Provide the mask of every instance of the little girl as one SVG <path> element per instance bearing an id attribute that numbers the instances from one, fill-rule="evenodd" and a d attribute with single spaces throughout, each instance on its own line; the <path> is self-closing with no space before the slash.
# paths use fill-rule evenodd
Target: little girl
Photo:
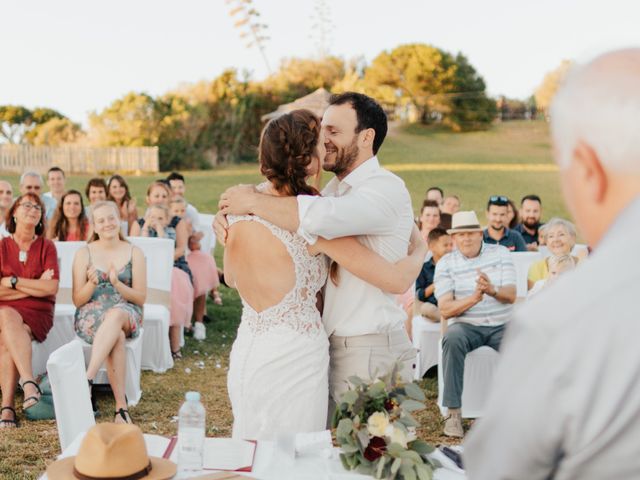
<path id="1" fill-rule="evenodd" d="M 186 258 L 193 276 L 194 292 L 194 301 L 193 305 L 194 317 L 194 328 L 193 335 L 196 340 L 204 340 L 206 337 L 206 331 L 203 322 L 205 317 L 206 307 L 206 296 L 208 291 L 215 291 L 214 296 L 220 297 L 217 289 L 219 285 L 219 279 L 217 273 L 217 267 L 214 258 L 206 252 L 201 251 L 199 242 L 203 235 L 202 232 L 194 231 L 193 227 L 185 216 L 186 210 L 186 201 L 181 196 L 174 196 L 170 203 L 170 210 L 171 216 L 178 217 L 186 221 L 190 229 L 188 246 L 190 251 L 187 255 Z"/>

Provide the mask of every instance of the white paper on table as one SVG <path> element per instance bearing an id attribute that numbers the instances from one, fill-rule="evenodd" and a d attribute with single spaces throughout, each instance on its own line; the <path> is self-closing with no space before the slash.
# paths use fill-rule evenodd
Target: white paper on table
<path id="1" fill-rule="evenodd" d="M 237 440 L 225 438 L 205 438 L 203 458 L 203 468 L 213 470 L 237 470 L 253 466 L 253 462 L 256 445 L 255 443 L 243 440 Z"/>

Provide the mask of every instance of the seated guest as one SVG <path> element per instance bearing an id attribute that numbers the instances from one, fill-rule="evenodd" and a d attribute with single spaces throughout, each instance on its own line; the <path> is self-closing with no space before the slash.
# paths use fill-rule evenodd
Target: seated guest
<path id="1" fill-rule="evenodd" d="M 576 230 L 574 225 L 570 222 L 560 218 L 554 217 L 545 224 L 543 230 L 544 240 L 549 252 L 550 256 L 557 256 L 570 255 L 576 242 Z M 537 281 L 546 279 L 549 274 L 549 267 L 548 263 L 549 257 L 548 257 L 531 264 L 528 274 L 528 288 L 531 289 Z M 579 257 L 574 257 L 577 264 Z"/>
<path id="2" fill-rule="evenodd" d="M 538 251 L 538 245 L 539 230 L 542 225 L 541 221 L 542 211 L 541 200 L 539 196 L 531 194 L 522 198 L 520 212 L 521 223 L 516 226 L 515 230 L 521 234 L 526 244 L 529 251 Z"/>
<path id="3" fill-rule="evenodd" d="M 49 187 L 49 191 L 43 194 L 43 198 L 51 198 L 54 202 L 54 206 L 57 207 L 65 190 L 65 175 L 63 170 L 60 167 L 54 166 L 47 171 L 47 186 Z M 47 220 L 52 219 L 53 213 L 51 217 L 47 217 Z"/>
<path id="4" fill-rule="evenodd" d="M 128 235 L 131 230 L 132 225 L 138 220 L 137 212 L 136 201 L 131 195 L 128 185 L 122 176 L 118 175 L 113 175 L 109 180 L 107 187 L 107 199 L 116 203 L 119 209 L 121 222 L 121 229 L 124 236 Z"/>
<path id="5" fill-rule="evenodd" d="M 214 291 L 219 296 L 218 290 L 219 282 L 216 263 L 212 255 L 201 250 L 199 241 L 202 237 L 202 232 L 196 232 L 194 235 L 191 230 L 189 238 L 189 252 L 186 256 L 187 261 L 193 277 L 194 299 L 193 309 L 194 321 L 194 328 L 193 335 L 196 340 L 204 340 L 206 337 L 206 331 L 203 323 L 205 318 L 207 292 Z M 186 201 L 181 197 L 176 196 L 171 200 L 169 213 L 171 217 L 185 218 L 186 212 Z M 191 228 L 190 223 L 187 228 Z"/>
<path id="6" fill-rule="evenodd" d="M 548 285 L 552 284 L 559 275 L 567 271 L 573 270 L 577 264 L 576 259 L 570 255 L 561 255 L 559 256 L 553 256 L 549 257 L 547 262 L 548 264 L 549 273 L 546 279 L 542 279 L 537 281 L 528 293 L 528 296 L 532 296 L 540 291 Z"/>
<path id="7" fill-rule="evenodd" d="M 518 211 L 516 207 L 514 202 L 510 199 L 508 199 L 507 212 L 507 227 L 513 231 L 520 222 Z"/>
<path id="8" fill-rule="evenodd" d="M 457 213 L 460 209 L 460 200 L 458 196 L 454 195 L 450 195 L 445 197 L 441 208 L 442 213 L 446 213 L 450 215 Z"/>
<path id="9" fill-rule="evenodd" d="M 43 343 L 53 325 L 54 309 L 59 277 L 57 253 L 53 242 L 44 238 L 45 225 L 43 216 L 44 204 L 37 193 L 27 193 L 18 197 L 6 216 L 7 231 L 12 235 L 0 240 L 0 389 L 2 393 L 2 406 L 0 412 L 0 427 L 17 427 L 14 399 L 16 387 L 19 378 L 23 379 L 22 388 L 24 395 L 23 409 L 28 411 L 36 417 L 44 405 L 40 404 L 41 393 L 32 373 L 32 340 Z"/>
<path id="10" fill-rule="evenodd" d="M 41 175 L 39 173 L 32 171 L 27 171 L 20 176 L 19 189 L 21 195 L 28 193 L 34 193 L 40 197 L 45 207 L 43 220 L 47 221 L 51 219 L 55 211 L 56 203 L 55 199 L 49 196 L 43 196 L 43 183 Z"/>
<path id="11" fill-rule="evenodd" d="M 13 191 L 12 187 L 10 183 L 4 180 L 0 180 L 0 239 L 10 235 L 6 229 L 6 215 L 8 211 L 13 203 Z"/>
<path id="12" fill-rule="evenodd" d="M 73 264 L 73 303 L 77 307 L 74 326 L 77 335 L 92 346 L 91 357 L 87 370 L 87 377 L 91 383 L 104 362 L 115 401 L 115 423 L 132 423 L 127 407 L 125 392 L 126 360 L 125 339 L 138 337 L 142 323 L 142 310 L 146 296 L 146 267 L 143 252 L 125 240 L 120 231 L 120 213 L 116 204 L 109 201 L 96 203 L 93 208 L 93 235 L 88 245 L 76 253 Z"/>
<path id="13" fill-rule="evenodd" d="M 89 238 L 90 229 L 89 222 L 85 214 L 81 193 L 75 190 L 68 190 L 60 199 L 47 234 L 47 238 L 57 241 L 85 241 Z"/>
<path id="14" fill-rule="evenodd" d="M 508 197 L 495 195 L 490 197 L 487 205 L 486 216 L 488 221 L 488 225 L 484 232 L 483 241 L 487 244 L 498 244 L 504 246 L 510 251 L 517 251 L 515 252 L 527 251 L 526 245 L 521 235 L 517 232 L 507 227 Z"/>
<path id="15" fill-rule="evenodd" d="M 187 222 L 177 217 L 168 218 L 169 201 L 172 193 L 166 182 L 162 181 L 155 181 L 147 189 L 146 203 L 150 207 L 160 206 L 160 210 L 156 209 L 149 209 L 143 218 L 139 219 L 132 225 L 131 236 L 140 236 L 157 237 L 161 228 L 164 236 L 175 239 L 174 260 L 174 267 L 172 271 L 172 276 L 170 314 L 170 327 L 169 331 L 172 356 L 176 359 L 182 359 L 180 343 L 180 331 L 184 328 L 190 331 L 194 297 L 193 276 L 185 257 L 188 239 L 188 229 Z M 165 228 L 164 218 L 159 218 L 163 215 L 167 216 L 168 221 Z"/>
<path id="16" fill-rule="evenodd" d="M 444 194 L 443 190 L 439 187 L 435 186 L 426 190 L 425 200 L 431 200 L 436 201 L 439 207 L 443 204 Z"/>
<path id="17" fill-rule="evenodd" d="M 185 212 L 186 216 L 191 222 L 193 231 L 189 239 L 189 248 L 192 252 L 200 250 L 199 243 L 203 236 L 203 234 L 200 230 L 198 210 L 191 204 L 187 202 Z M 174 197 L 178 196 L 185 199 L 186 187 L 184 176 L 177 172 L 172 172 L 167 178 Z M 199 282 L 202 288 L 207 283 L 212 285 L 208 292 L 215 304 L 222 305 L 222 300 L 217 288 L 220 282 L 218 282 Z M 204 334 L 204 330 L 199 330 L 193 333 L 198 337 Z M 192 272 L 196 277 L 200 277 L 200 273 L 196 273 L 192 265 Z M 194 306 L 194 310 L 204 309 L 204 306 Z M 191 266 L 193 262 L 187 258 Z M 208 252 L 203 252 L 212 258 Z M 199 302 L 206 300 L 206 298 L 198 301 Z M 206 264 L 211 264 L 207 260 Z M 198 271 L 198 266 L 194 268 Z M 184 218 L 183 214 L 180 218 Z M 195 260 L 194 256 L 191 260 Z M 215 259 L 213 261 L 215 266 Z"/>
<path id="18" fill-rule="evenodd" d="M 471 351 L 485 345 L 498 349 L 502 340 L 506 322 L 510 319 L 516 296 L 516 278 L 514 265 L 508 249 L 499 245 L 491 245 L 483 242 L 483 234 L 475 213 L 462 211 L 453 216 L 452 227 L 449 231 L 457 248 L 437 263 L 435 273 L 435 294 L 442 317 L 452 322 L 444 335 L 442 343 L 442 355 L 444 379 L 443 405 L 448 408 L 449 414 L 444 427 L 444 435 L 462 438 L 461 405 L 465 357 Z"/>
<path id="19" fill-rule="evenodd" d="M 107 200 L 107 185 L 104 179 L 100 177 L 94 177 L 88 181 L 85 190 L 85 194 L 87 199 L 89 203 L 85 208 L 85 213 L 88 219 L 91 220 L 91 208 L 95 203 L 100 202 Z"/>
<path id="20" fill-rule="evenodd" d="M 434 229 L 429 233 L 428 240 L 428 246 L 432 256 L 423 266 L 415 285 L 416 297 L 416 301 L 414 305 L 414 312 L 433 322 L 440 322 L 441 318 L 441 314 L 438 308 L 438 302 L 434 294 L 435 290 L 435 286 L 433 282 L 435 273 L 436 265 L 442 257 L 454 250 L 451 237 L 446 230 L 438 227 Z"/>
<path id="21" fill-rule="evenodd" d="M 439 206 L 437 202 L 433 200 L 425 200 L 422 207 L 419 219 L 419 228 L 424 241 L 427 243 L 429 232 L 440 225 L 441 217 Z"/>

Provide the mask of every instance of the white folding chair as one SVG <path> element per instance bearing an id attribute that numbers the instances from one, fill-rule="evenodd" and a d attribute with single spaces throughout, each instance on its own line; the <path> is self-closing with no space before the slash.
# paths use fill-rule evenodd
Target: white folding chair
<path id="1" fill-rule="evenodd" d="M 420 380 L 430 368 L 438 364 L 438 348 L 441 332 L 441 328 L 440 324 L 429 321 L 420 315 L 415 315 L 412 320 L 412 331 L 413 345 L 417 352 L 416 367 L 414 371 L 415 379 Z"/>
<path id="2" fill-rule="evenodd" d="M 80 341 L 72 341 L 57 349 L 51 354 L 47 363 L 47 367 L 52 393 L 61 448 L 63 450 L 80 434 L 87 431 L 95 422 L 91 404 L 90 396 L 83 357 L 82 347 Z"/>
<path id="3" fill-rule="evenodd" d="M 511 256 L 513 260 L 516 272 L 516 279 L 517 297 L 522 298 L 527 297 L 528 289 L 527 281 L 529 268 L 531 264 L 543 258 L 542 254 L 539 252 L 512 252 Z"/>
<path id="4" fill-rule="evenodd" d="M 129 237 L 129 241 L 140 248 L 145 255 L 147 275 L 147 298 L 144 307 L 144 325 L 145 333 L 142 346 L 142 369 L 162 373 L 173 367 L 174 363 L 172 358 L 169 337 L 171 278 L 173 266 L 174 246 L 173 240 L 161 238 Z"/>
<path id="5" fill-rule="evenodd" d="M 199 226 L 198 230 L 204 233 L 204 235 L 200 243 L 202 251 L 207 253 L 212 254 L 215 248 L 216 243 L 216 239 L 214 231 L 212 225 L 215 217 L 213 214 L 209 214 L 199 213 L 198 216 L 199 222 Z"/>
<path id="6" fill-rule="evenodd" d="M 142 393 L 140 381 L 141 373 L 141 363 L 145 329 L 141 328 L 138 337 L 132 339 L 128 339 L 125 344 L 126 356 L 125 393 L 127 397 L 127 402 L 129 406 L 135 406 L 141 399 Z M 103 364 L 94 378 L 94 384 L 99 385 L 109 384 L 106 368 Z M 92 346 L 76 336 L 76 341 L 81 344 L 84 357 L 84 364 L 88 366 L 91 356 Z"/>
<path id="7" fill-rule="evenodd" d="M 45 373 L 47 359 L 52 352 L 74 339 L 74 315 L 76 309 L 71 300 L 72 280 L 72 265 L 76 251 L 86 246 L 86 242 L 54 242 L 57 252 L 60 278 L 54 313 L 54 319 L 52 328 L 49 332 L 45 341 L 41 343 L 32 342 L 32 360 L 33 372 L 35 376 Z"/>

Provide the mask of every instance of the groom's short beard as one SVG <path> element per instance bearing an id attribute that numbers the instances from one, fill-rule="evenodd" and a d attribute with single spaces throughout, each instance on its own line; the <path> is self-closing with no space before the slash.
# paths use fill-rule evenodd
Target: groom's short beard
<path id="1" fill-rule="evenodd" d="M 331 164 L 324 163 L 323 170 L 333 172 L 337 177 L 349 172 L 351 168 L 358 158 L 357 136 L 354 136 L 353 140 L 349 146 L 337 150 L 335 162 Z"/>

